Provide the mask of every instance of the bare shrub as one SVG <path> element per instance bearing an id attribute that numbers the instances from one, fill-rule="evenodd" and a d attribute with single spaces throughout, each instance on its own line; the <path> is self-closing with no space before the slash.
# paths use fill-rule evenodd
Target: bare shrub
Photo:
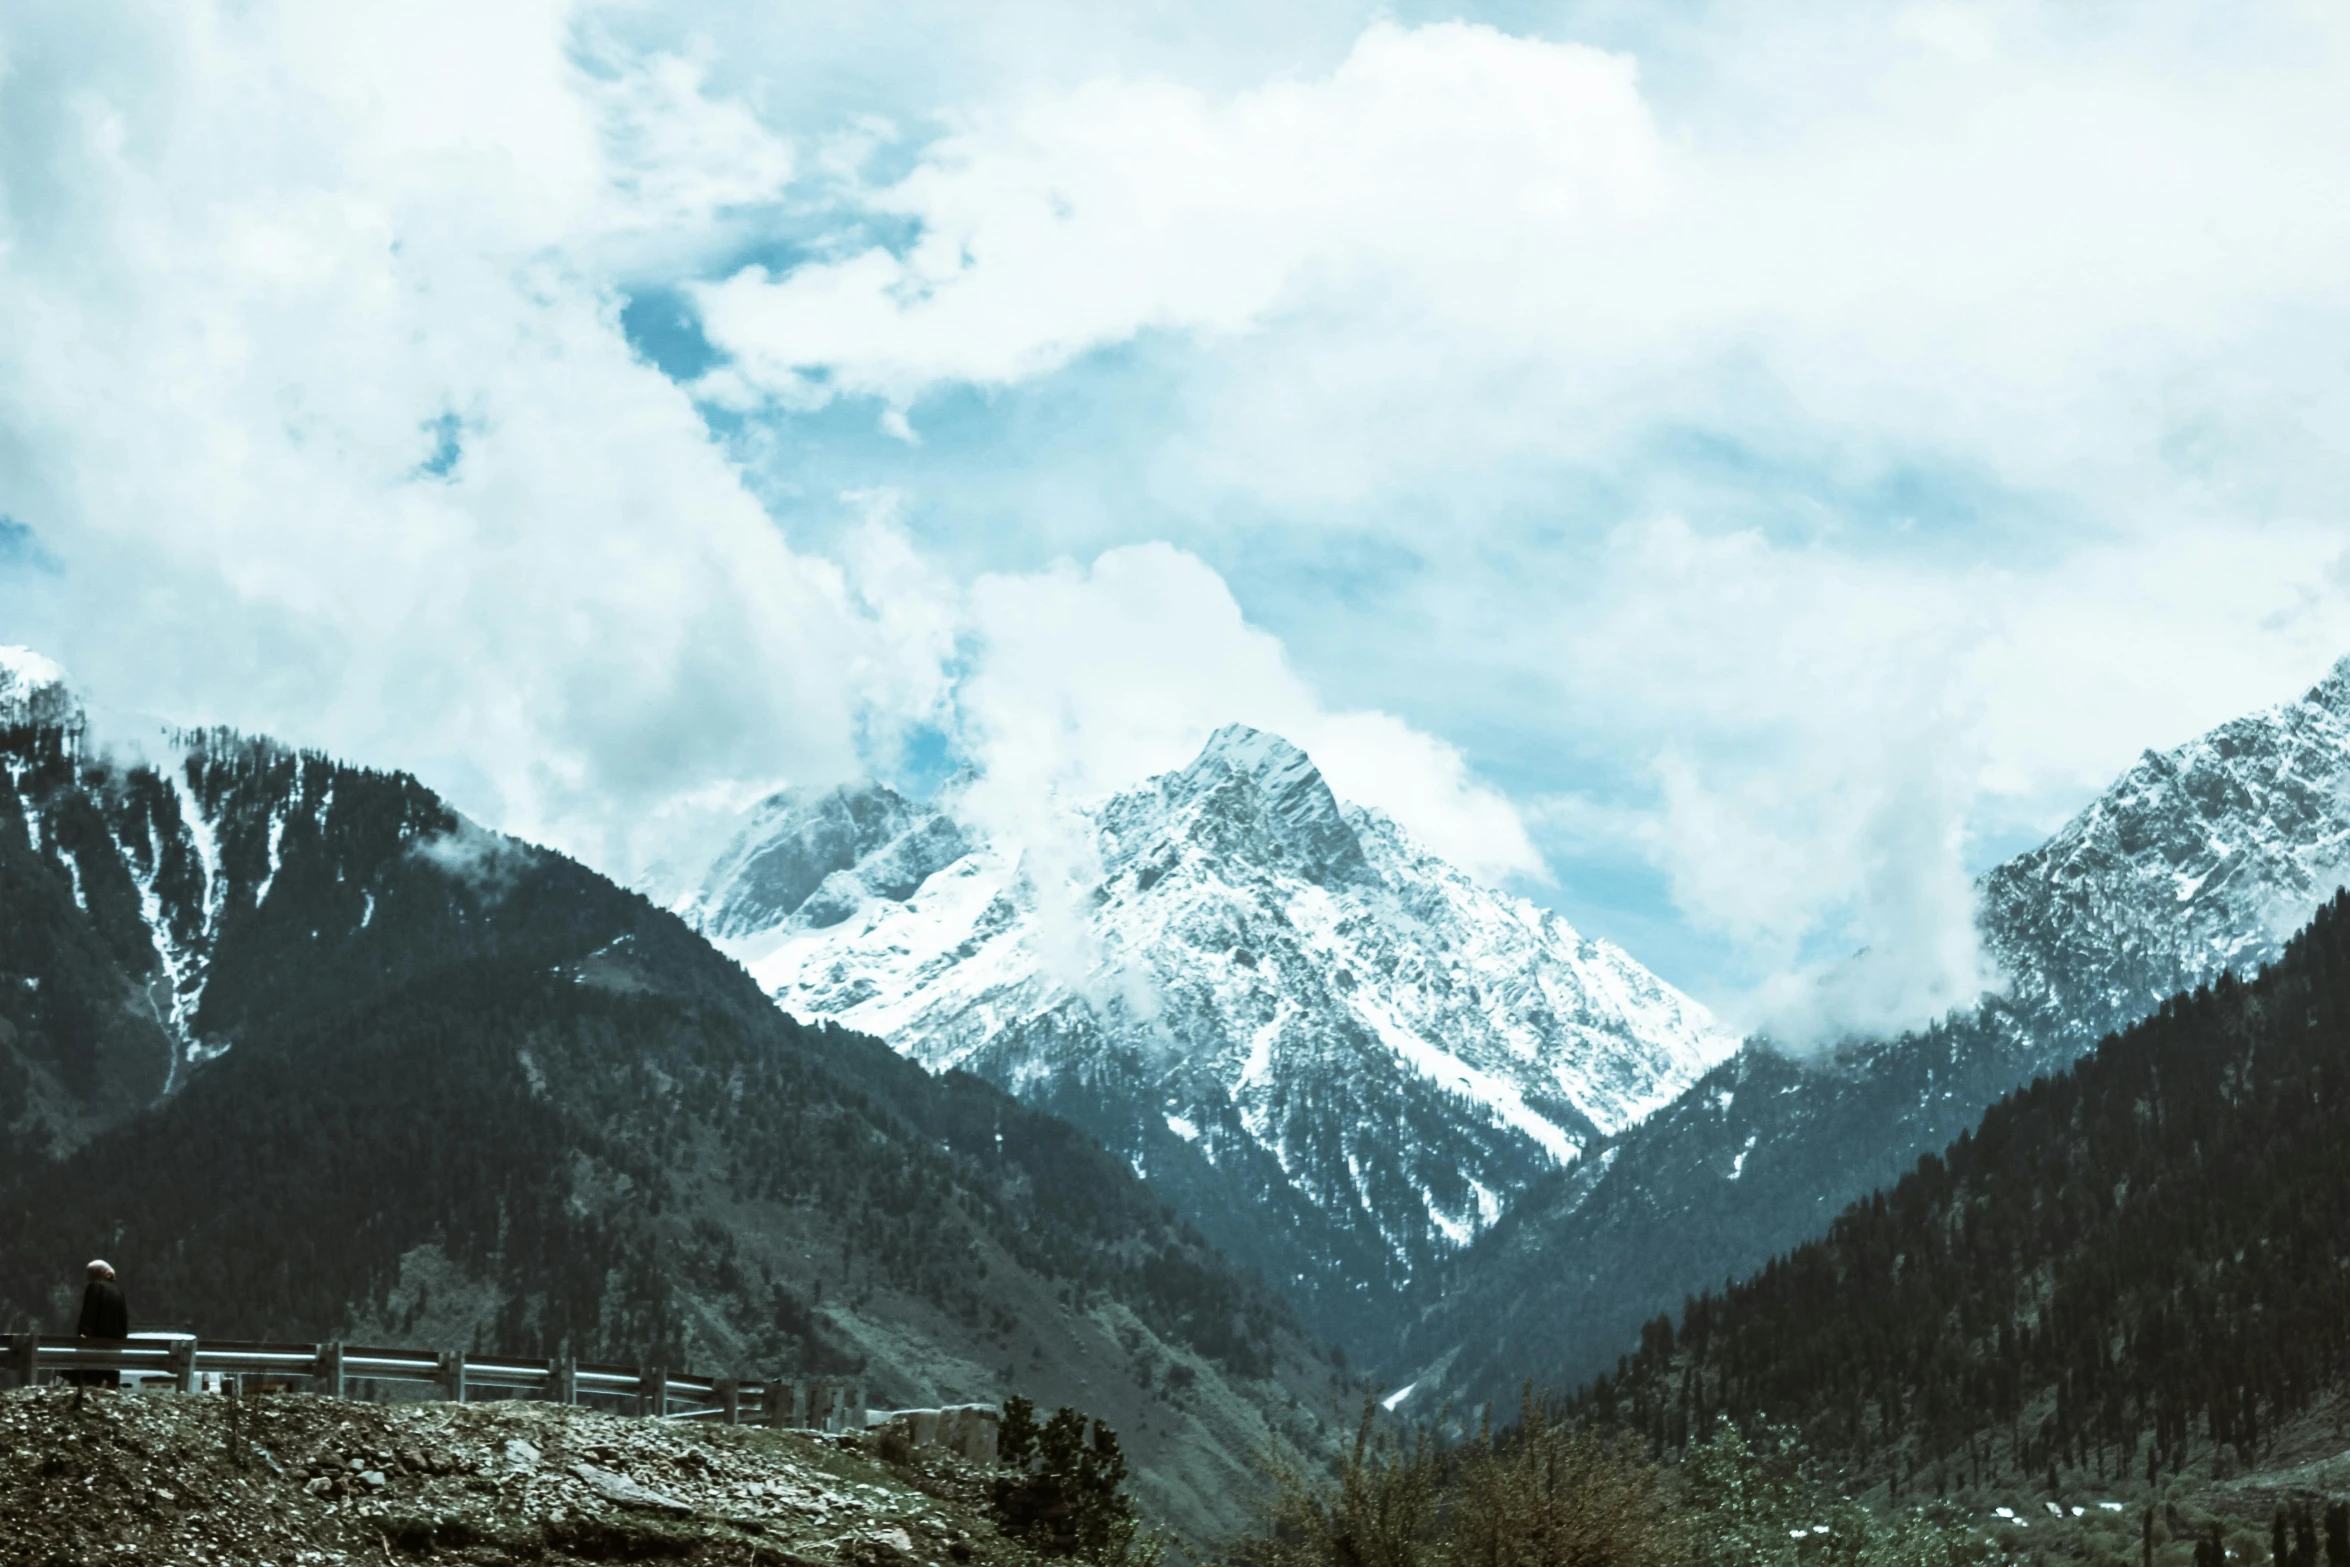
<path id="1" fill-rule="evenodd" d="M 1519 1427 L 1497 1435 L 1488 1426 L 1460 1458 L 1442 1529 L 1442 1554 L 1448 1567 L 1668 1567 L 1678 1555 L 1671 1507 L 1656 1468 L 1633 1454 L 1626 1445 L 1559 1423 L 1545 1400 L 1527 1390 Z"/>

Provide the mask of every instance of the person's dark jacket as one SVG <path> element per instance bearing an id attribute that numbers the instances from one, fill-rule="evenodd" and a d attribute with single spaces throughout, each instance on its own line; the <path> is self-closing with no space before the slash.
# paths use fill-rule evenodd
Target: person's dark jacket
<path id="1" fill-rule="evenodd" d="M 84 1339 L 126 1339 L 130 1332 L 126 1298 L 119 1284 L 112 1279 L 92 1278 L 86 1284 L 77 1332 Z M 119 1387 L 119 1376 L 115 1371 L 68 1371 L 63 1378 L 66 1382 L 85 1387 Z"/>
<path id="2" fill-rule="evenodd" d="M 87 1283 L 82 1303 L 77 1336 L 92 1339 L 125 1339 L 130 1331 L 126 1297 L 119 1284 L 112 1279 L 94 1278 Z"/>

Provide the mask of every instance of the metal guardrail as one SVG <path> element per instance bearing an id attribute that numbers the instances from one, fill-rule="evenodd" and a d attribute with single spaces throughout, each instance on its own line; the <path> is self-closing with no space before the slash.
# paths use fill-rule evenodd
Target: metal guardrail
<path id="1" fill-rule="evenodd" d="M 549 1401 L 576 1404 L 588 1397 L 630 1400 L 636 1414 L 665 1419 L 703 1419 L 825 1431 L 862 1431 L 866 1421 L 866 1393 L 860 1384 L 831 1380 L 710 1378 L 649 1367 L 508 1356 L 468 1356 L 459 1351 L 197 1339 L 193 1335 L 108 1341 L 20 1333 L 7 1336 L 5 1366 L 20 1387 L 36 1385 L 45 1375 L 96 1372 L 165 1381 L 181 1392 L 194 1393 L 208 1375 L 310 1379 L 332 1396 L 348 1397 L 348 1384 L 359 1381 L 428 1383 L 438 1387 L 441 1399 L 462 1402 L 473 1389 L 542 1394 Z"/>

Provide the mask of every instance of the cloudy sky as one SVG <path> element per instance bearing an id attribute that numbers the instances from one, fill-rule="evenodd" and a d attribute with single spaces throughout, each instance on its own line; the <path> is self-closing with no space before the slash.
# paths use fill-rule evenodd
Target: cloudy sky
<path id="1" fill-rule="evenodd" d="M 1218 723 L 1248 720 L 1307 745 L 1345 796 L 1389 808 L 1441 850 L 1611 938 L 1736 1019 L 1800 1034 L 1915 1020 L 1972 993 L 1966 878 L 2045 832 L 2137 754 L 2307 687 L 2350 642 L 2350 12 L 2313 4 L 1289 4 L 565 3 L 561 0 L 17 0 L 0 13 L 0 639 L 41 647 L 109 709 L 244 726 L 418 772 L 480 818 L 635 875 L 768 786 L 875 772 L 919 788 L 968 763 L 1011 799 L 1085 799 L 1182 761 Z"/>

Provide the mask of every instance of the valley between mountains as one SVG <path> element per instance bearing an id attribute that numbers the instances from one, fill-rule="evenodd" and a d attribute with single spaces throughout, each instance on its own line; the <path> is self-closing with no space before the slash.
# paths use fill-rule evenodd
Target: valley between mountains
<path id="1" fill-rule="evenodd" d="M 142 1313 L 217 1336 L 350 1337 L 862 1376 L 880 1405 L 1030 1398 L 1079 1406 L 1117 1426 L 1147 1510 L 1196 1540 L 1247 1528 L 1264 1451 L 1336 1456 L 1369 1390 L 1396 1420 L 1458 1435 L 1514 1409 L 1522 1381 L 1586 1390 L 1576 1410 L 1678 1453 L 1723 1413 L 1757 1430 L 1789 1402 L 1764 1361 L 1822 1350 L 1769 1327 L 1779 1258 L 1832 1274 L 1882 1189 L 1910 1227 L 1999 1210 L 2000 1170 L 1947 1151 L 2062 1094 L 2130 1081 L 2146 1018 L 2191 1018 L 2195 1066 L 2296 1147 L 2331 1134 L 2332 1075 L 2350 1055 L 2331 996 L 2342 914 L 2294 949 L 2297 979 L 2252 983 L 2350 880 L 2350 659 L 2307 692 L 2136 764 L 2045 843 L 1979 879 L 1978 929 L 2001 986 L 1923 1030 L 1800 1058 L 1736 1033 L 1619 948 L 1442 861 L 1386 815 L 1339 799 L 1308 755 L 1277 735 L 1228 726 L 1180 768 L 1072 812 L 1049 845 L 988 832 L 953 784 L 920 801 L 873 781 L 777 794 L 749 811 L 721 855 L 652 899 L 569 859 L 473 825 L 417 780 L 221 731 L 97 739 L 61 671 L 17 649 L 0 661 L 0 1153 L 9 1325 L 57 1322 L 81 1255 L 132 1258 Z M 2291 1388 L 2255 1373 L 2194 1399 L 2115 1373 L 2148 1420 L 2047 1412 L 2018 1392 L 2008 1466 L 2173 1464 L 2324 1407 L 2345 1358 L 2318 1349 Z M 1832 1398 L 1802 1418 L 1848 1449 L 1881 1428 L 1903 1457 L 1856 1459 L 1879 1486 L 1984 1484 L 1979 1430 L 1911 1407 L 1960 1383 L 1888 1360 L 1852 1399 L 1896 1398 L 1874 1428 Z M 2046 1310 L 2022 1271 L 2071 1266 L 2020 1244 L 1979 1260 L 1993 1305 L 1959 1305 L 1987 1366 L 2016 1351 L 1991 1318 Z M 2193 1332 L 2138 1298 L 2123 1360 Z M 2255 1082 L 2273 1057 L 2320 1086 L 2308 1118 Z M 2196 1146 L 2155 1140 L 2127 1180 L 2161 1189 Z M 1733 1374 L 1690 1358 L 1688 1321 L 1744 1357 Z M 2233 1212 L 2259 1211 L 2270 1165 L 2241 1160 Z M 2310 1239 L 2295 1266 L 2350 1267 L 2350 1247 Z M 1923 1157 L 1976 1196 L 1915 1186 Z M 2128 1121 L 2108 1086 L 2079 1123 Z M 2277 1006 L 2315 1021 L 2275 1035 Z"/>
<path id="2" fill-rule="evenodd" d="M 918 1061 L 968 1069 L 1097 1135 L 1221 1247 L 1283 1288 L 1313 1326 L 1422 1406 L 1508 1404 L 1526 1376 L 1564 1387 L 1612 1366 L 1646 1320 L 1812 1236 L 1842 1207 L 1951 1141 L 2002 1094 L 2066 1063 L 2179 992 L 2270 960 L 2350 873 L 2350 659 L 2302 696 L 2140 761 L 2042 846 L 1990 871 L 1977 884 L 1980 939 L 2005 988 L 1917 1033 L 1798 1058 L 1760 1040 L 1745 1043 L 1625 953 L 1436 860 L 1386 817 L 1339 802 L 1305 755 L 1276 737 L 1228 728 L 1188 766 L 1090 810 L 1058 881 L 956 817 L 953 797 L 922 807 L 876 784 L 767 800 L 678 909 L 747 967 L 784 1009 L 869 1030 Z"/>

